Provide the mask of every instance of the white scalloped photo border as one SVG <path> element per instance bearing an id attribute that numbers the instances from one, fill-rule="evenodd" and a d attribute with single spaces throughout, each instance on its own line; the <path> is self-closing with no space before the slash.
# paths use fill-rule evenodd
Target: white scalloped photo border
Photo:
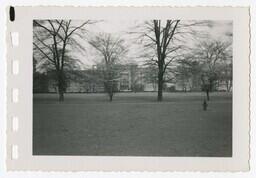
<path id="1" fill-rule="evenodd" d="M 49 6 L 27 7 L 15 7 L 15 21 L 7 20 L 6 42 L 7 50 L 7 153 L 6 157 L 7 169 L 14 171 L 26 170 L 49 171 L 152 171 L 245 171 L 249 169 L 249 72 L 250 67 L 249 60 L 249 41 L 250 35 L 249 8 L 245 7 L 58 7 Z M 126 19 L 161 19 L 174 18 L 196 20 L 233 20 L 233 78 L 234 82 L 233 93 L 233 156 L 224 158 L 220 157 L 138 157 L 106 156 L 32 156 L 32 149 L 32 88 L 32 19 Z M 6 12 L 9 13 L 9 7 Z"/>

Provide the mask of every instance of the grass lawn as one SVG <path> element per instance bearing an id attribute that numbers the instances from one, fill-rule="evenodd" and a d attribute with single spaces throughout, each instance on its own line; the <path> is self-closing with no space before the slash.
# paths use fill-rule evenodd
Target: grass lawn
<path id="1" fill-rule="evenodd" d="M 114 97 L 112 102 L 109 102 L 106 94 L 65 94 L 65 102 L 59 103 L 57 94 L 34 94 L 33 103 L 33 155 L 84 155 L 129 156 L 217 156 L 232 156 L 232 95 L 229 93 L 211 93 L 207 111 L 203 111 L 202 103 L 205 97 L 205 93 L 164 93 L 164 102 L 157 102 L 156 97 L 157 93 L 118 93 Z"/>

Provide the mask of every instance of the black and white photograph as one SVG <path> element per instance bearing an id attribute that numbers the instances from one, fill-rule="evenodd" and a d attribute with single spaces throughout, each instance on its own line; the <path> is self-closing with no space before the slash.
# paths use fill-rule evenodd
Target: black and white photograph
<path id="1" fill-rule="evenodd" d="M 250 15 L 248 7 L 102 7 L 47 6 L 29 7 L 13 6 L 6 11 L 8 18 L 12 13 L 12 18 L 8 19 L 6 32 L 7 50 L 7 59 L 6 115 L 7 119 L 6 160 L 7 171 L 58 171 L 62 172 L 91 171 L 179 171 L 225 171 L 248 171 L 250 167 L 250 52 Z"/>
<path id="2" fill-rule="evenodd" d="M 32 151 L 35 156 L 141 156 L 176 157 L 232 157 L 232 122 L 233 64 L 233 20 L 199 20 L 165 19 L 132 20 L 108 19 L 104 20 L 82 19 L 33 19 L 33 106 Z"/>

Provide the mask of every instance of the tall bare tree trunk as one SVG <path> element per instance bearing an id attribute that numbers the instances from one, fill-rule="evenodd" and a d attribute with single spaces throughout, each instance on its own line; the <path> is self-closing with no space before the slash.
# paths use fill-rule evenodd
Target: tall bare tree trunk
<path id="1" fill-rule="evenodd" d="M 163 73 L 160 69 L 159 71 L 158 78 L 158 94 L 157 99 L 158 101 L 162 101 L 163 95 L 163 81 L 164 83 L 163 78 Z"/>
<path id="2" fill-rule="evenodd" d="M 64 79 L 63 72 L 59 71 L 58 74 L 58 88 L 59 100 L 60 102 L 64 101 L 64 93 L 65 87 L 64 84 L 65 86 L 64 81 L 65 83 Z"/>
<path id="3" fill-rule="evenodd" d="M 60 87 L 59 89 L 59 100 L 60 102 L 64 101 L 64 92 Z"/>
<path id="4" fill-rule="evenodd" d="M 113 81 L 111 81 L 110 84 L 110 89 L 109 93 L 110 101 L 112 101 L 113 95 Z"/>
<path id="5" fill-rule="evenodd" d="M 207 100 L 209 101 L 210 99 L 209 92 L 209 88 L 206 89 Z"/>
<path id="6" fill-rule="evenodd" d="M 113 93 L 110 93 L 109 96 L 109 100 L 112 101 L 113 95 Z"/>

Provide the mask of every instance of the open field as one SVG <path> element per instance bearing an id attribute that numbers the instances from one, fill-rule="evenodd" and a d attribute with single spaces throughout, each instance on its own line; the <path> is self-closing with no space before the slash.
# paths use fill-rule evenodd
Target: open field
<path id="1" fill-rule="evenodd" d="M 232 97 L 230 93 L 210 93 L 211 100 L 208 104 L 208 111 L 203 111 L 202 106 L 205 93 L 164 93 L 164 102 L 157 102 L 156 97 L 157 93 L 118 93 L 114 97 L 112 102 L 109 102 L 106 94 L 65 94 L 65 102 L 59 103 L 57 94 L 34 94 L 33 103 L 33 154 L 38 155 L 101 155 L 124 156 L 232 156 Z"/>

